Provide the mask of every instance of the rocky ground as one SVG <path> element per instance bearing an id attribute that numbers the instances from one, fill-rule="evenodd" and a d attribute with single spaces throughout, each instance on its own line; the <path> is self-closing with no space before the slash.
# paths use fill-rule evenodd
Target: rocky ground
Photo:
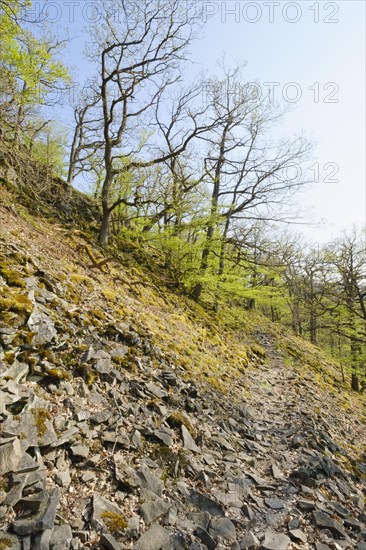
<path id="1" fill-rule="evenodd" d="M 329 383 L 322 388 L 315 372 L 279 348 L 273 335 L 257 327 L 258 351 L 235 377 L 225 381 L 225 368 L 211 384 L 191 374 L 178 361 L 173 362 L 153 335 L 141 327 L 94 308 L 94 318 L 86 314 L 86 298 L 76 301 L 55 266 L 64 246 L 48 234 L 43 248 L 16 218 L 16 213 L 2 213 L 7 228 L 1 251 L 11 264 L 2 269 L 0 280 L 0 412 L 2 420 L 0 442 L 0 549 L 58 550 L 92 548 L 150 550 L 262 549 L 271 550 L 366 548 L 366 516 L 364 510 L 366 458 L 360 451 L 365 440 L 364 401 L 347 399 L 339 386 Z M 9 222 L 18 227 L 12 235 Z M 104 313 L 101 322 L 93 321 Z"/>

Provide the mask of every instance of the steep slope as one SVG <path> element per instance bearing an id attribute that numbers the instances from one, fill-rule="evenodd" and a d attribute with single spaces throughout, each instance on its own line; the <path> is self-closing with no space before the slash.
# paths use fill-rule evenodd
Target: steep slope
<path id="1" fill-rule="evenodd" d="M 364 503 L 365 457 L 365 399 L 346 390 L 335 366 L 326 361 L 318 350 L 253 314 L 226 309 L 217 318 L 167 289 L 153 270 L 141 267 L 132 255 L 116 253 L 107 260 L 84 233 L 62 223 L 35 216 L 14 201 L 12 195 L 4 190 L 1 209 L 0 273 L 0 411 L 2 419 L 0 446 L 0 549 L 134 548 L 138 550 L 236 548 L 289 549 L 366 548 Z"/>

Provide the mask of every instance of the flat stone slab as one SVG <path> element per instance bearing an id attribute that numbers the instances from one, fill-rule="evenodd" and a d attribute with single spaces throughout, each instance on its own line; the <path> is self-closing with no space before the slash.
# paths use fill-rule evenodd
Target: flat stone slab
<path id="1" fill-rule="evenodd" d="M 321 529 L 327 529 L 337 538 L 343 539 L 348 537 L 343 528 L 342 524 L 332 518 L 323 512 L 319 511 L 313 511 L 313 518 L 317 527 Z"/>
<path id="2" fill-rule="evenodd" d="M 265 538 L 261 546 L 261 550 L 286 550 L 291 542 L 290 538 L 283 534 L 268 531 L 265 534 Z"/>
<path id="3" fill-rule="evenodd" d="M 170 536 L 170 532 L 163 527 L 158 524 L 153 524 L 140 538 L 133 547 L 133 550 L 160 550 L 161 547 L 168 542 Z"/>
<path id="4" fill-rule="evenodd" d="M 22 455 L 22 450 L 21 445 L 19 439 L 15 438 L 8 438 L 6 439 L 0 440 L 0 475 L 3 475 L 9 472 L 15 471 L 19 462 L 20 462 Z"/>

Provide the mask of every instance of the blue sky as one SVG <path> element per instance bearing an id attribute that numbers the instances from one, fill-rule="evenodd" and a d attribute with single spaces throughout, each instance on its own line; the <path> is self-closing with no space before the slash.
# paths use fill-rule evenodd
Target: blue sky
<path id="1" fill-rule="evenodd" d="M 247 61 L 246 74 L 248 82 L 258 80 L 264 93 L 272 89 L 275 101 L 285 101 L 291 108 L 281 128 L 277 130 L 281 136 L 303 131 L 316 145 L 313 153 L 315 182 L 312 188 L 299 196 L 299 201 L 312 209 L 314 220 L 324 219 L 321 229 L 301 228 L 307 238 L 320 242 L 328 240 L 343 227 L 356 223 L 365 223 L 366 211 L 365 180 L 365 2 L 361 0 L 325 1 L 221 1 L 197 0 L 197 17 L 206 20 L 199 40 L 193 43 L 191 49 L 192 66 L 185 72 L 188 79 L 204 69 L 215 73 L 217 59 L 225 52 L 228 60 L 243 59 Z M 65 56 L 66 63 L 79 67 L 79 79 L 84 80 L 88 67 L 82 55 L 86 37 L 83 30 L 87 19 L 93 17 L 92 0 L 47 0 L 49 24 L 58 26 L 61 32 L 66 30 L 72 39 Z M 66 108 L 58 115 L 64 122 L 68 121 L 70 112 Z M 44 0 L 33 1 L 35 11 L 45 6 Z"/>

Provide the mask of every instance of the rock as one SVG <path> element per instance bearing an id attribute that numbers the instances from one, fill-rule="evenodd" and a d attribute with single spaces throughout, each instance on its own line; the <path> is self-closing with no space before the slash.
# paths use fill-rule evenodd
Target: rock
<path id="1" fill-rule="evenodd" d="M 328 515 L 321 511 L 313 511 L 313 518 L 316 526 L 322 529 L 327 529 L 337 538 L 343 539 L 347 537 L 342 525 L 337 521 L 333 519 Z"/>
<path id="2" fill-rule="evenodd" d="M 156 429 L 153 433 L 154 436 L 161 441 L 168 447 L 170 447 L 173 445 L 173 441 L 171 437 L 171 431 L 164 430 L 160 430 Z"/>
<path id="3" fill-rule="evenodd" d="M 48 411 L 46 403 L 36 400 L 32 405 L 31 409 L 21 413 L 20 416 L 10 417 L 3 423 L 2 428 L 3 433 L 11 435 L 17 435 L 20 439 L 23 450 L 25 450 L 29 447 L 33 447 L 38 446 L 42 447 L 54 444 L 58 439 L 53 427 L 51 414 Z"/>
<path id="4" fill-rule="evenodd" d="M 152 475 L 151 470 L 146 466 L 142 466 L 141 470 L 137 471 L 137 479 L 138 477 L 140 487 L 141 487 L 159 496 L 162 496 L 163 486 L 163 482 L 159 479 Z"/>
<path id="5" fill-rule="evenodd" d="M 265 534 L 265 538 L 261 546 L 261 550 L 286 550 L 291 542 L 288 536 L 278 533 L 267 531 Z"/>
<path id="6" fill-rule="evenodd" d="M 31 331 L 35 333 L 32 340 L 32 345 L 41 346 L 53 340 L 57 334 L 54 323 L 48 316 L 37 309 L 35 309 L 29 318 L 27 323 L 28 327 Z"/>
<path id="7" fill-rule="evenodd" d="M 133 550 L 160 550 L 163 545 L 169 540 L 170 534 L 165 528 L 157 524 L 153 524 L 138 540 L 133 547 Z"/>
<path id="8" fill-rule="evenodd" d="M 21 536 L 28 535 L 53 528 L 56 515 L 56 511 L 59 503 L 60 493 L 58 488 L 54 488 L 48 494 L 48 491 L 44 491 L 23 499 L 19 503 L 20 509 L 25 510 L 30 514 L 30 517 L 22 517 L 14 520 L 12 527 L 13 530 L 16 534 Z"/>
<path id="9" fill-rule="evenodd" d="M 21 445 L 19 439 L 15 438 L 6 438 L 4 439 L 0 439 L 0 475 L 3 475 L 16 469 L 20 461 L 22 456 L 22 452 Z"/>
<path id="10" fill-rule="evenodd" d="M 89 454 L 89 447 L 85 445 L 74 445 L 70 448 L 73 458 L 74 458 L 78 460 L 84 460 L 88 458 Z"/>
<path id="11" fill-rule="evenodd" d="M 152 492 L 147 490 L 143 490 L 142 497 L 146 499 L 140 508 L 141 514 L 146 524 L 150 524 L 157 520 L 168 512 L 171 506 L 171 504 L 166 501 Z"/>
<path id="12" fill-rule="evenodd" d="M 1 375 L 6 379 L 11 379 L 17 384 L 21 383 L 26 377 L 29 371 L 29 365 L 25 363 L 20 363 L 16 360 L 13 365 L 6 371 Z"/>
<path id="13" fill-rule="evenodd" d="M 55 525 L 53 529 L 50 541 L 50 545 L 53 550 L 69 550 L 71 541 L 73 537 L 72 531 L 70 525 L 66 524 L 60 525 Z"/>
<path id="14" fill-rule="evenodd" d="M 265 500 L 265 504 L 272 509 L 277 510 L 282 509 L 286 507 L 286 502 L 283 500 L 276 498 L 266 498 Z"/>
<path id="15" fill-rule="evenodd" d="M 129 518 L 128 519 L 128 523 L 126 531 L 126 538 L 131 538 L 135 539 L 138 537 L 140 530 L 140 518 L 137 516 L 133 516 Z"/>
<path id="16" fill-rule="evenodd" d="M 362 528 L 362 524 L 357 520 L 356 519 L 349 516 L 344 519 L 344 525 L 351 530 L 359 532 Z"/>
<path id="17" fill-rule="evenodd" d="M 108 550 L 123 550 L 123 545 L 118 542 L 112 535 L 108 534 L 102 533 L 99 541 L 102 548 L 106 548 Z"/>
<path id="18" fill-rule="evenodd" d="M 67 471 L 63 471 L 57 472 L 54 476 L 54 480 L 59 486 L 63 487 L 67 487 L 70 485 L 71 481 L 70 470 L 65 470 Z"/>
<path id="19" fill-rule="evenodd" d="M 203 543 L 207 548 L 209 550 L 213 550 L 216 548 L 217 544 L 215 541 L 206 530 L 198 526 L 194 532 L 194 533 Z"/>
<path id="20" fill-rule="evenodd" d="M 190 495 L 189 499 L 191 503 L 197 508 L 208 513 L 213 516 L 219 516 L 223 517 L 225 514 L 222 505 L 207 496 L 206 495 L 195 490 L 193 490 Z"/>
<path id="21" fill-rule="evenodd" d="M 47 529 L 45 530 L 35 534 L 32 539 L 31 549 L 34 550 L 49 550 L 52 531 L 52 529 Z"/>
<path id="22" fill-rule="evenodd" d="M 164 371 L 161 373 L 161 377 L 162 379 L 166 384 L 168 386 L 174 387 L 178 385 L 177 376 L 171 371 Z"/>
<path id="23" fill-rule="evenodd" d="M 299 509 L 305 512 L 313 511 L 316 508 L 314 502 L 307 500 L 298 500 L 296 504 Z"/>
<path id="24" fill-rule="evenodd" d="M 296 542 L 301 542 L 306 543 L 307 541 L 307 537 L 305 533 L 299 529 L 294 529 L 289 531 L 290 537 Z"/>
<path id="25" fill-rule="evenodd" d="M 236 538 L 236 530 L 235 526 L 230 519 L 226 518 L 213 518 L 210 522 L 208 531 L 211 536 L 215 539 L 219 539 L 221 538 L 228 541 L 234 541 Z"/>
<path id="26" fill-rule="evenodd" d="M 121 510 L 116 504 L 110 501 L 98 494 L 94 494 L 92 504 L 92 510 L 91 523 L 93 528 L 98 531 L 108 532 L 108 516 L 113 516 L 115 520 L 120 519 L 122 526 L 125 522 L 125 520 Z"/>
<path id="27" fill-rule="evenodd" d="M 241 550 L 251 550 L 252 548 L 256 548 L 260 543 L 256 536 L 250 531 L 249 530 L 242 538 L 239 543 L 240 547 Z"/>
<path id="28" fill-rule="evenodd" d="M 200 449 L 196 444 L 193 438 L 187 429 L 183 424 L 181 427 L 183 442 L 185 449 L 189 450 L 193 452 L 198 453 L 200 452 Z"/>

